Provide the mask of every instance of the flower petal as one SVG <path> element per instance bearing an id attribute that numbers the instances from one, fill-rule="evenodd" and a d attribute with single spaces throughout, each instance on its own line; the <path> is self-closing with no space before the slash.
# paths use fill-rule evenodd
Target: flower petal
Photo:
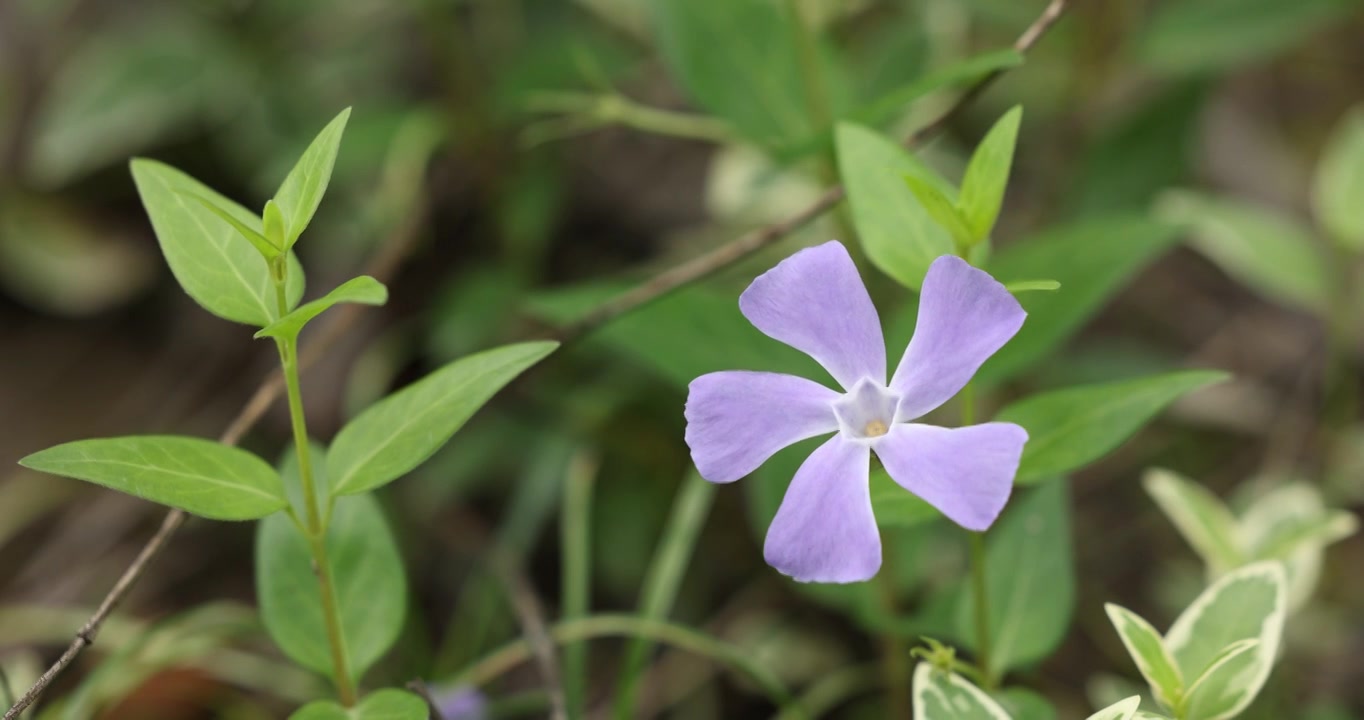
<path id="1" fill-rule="evenodd" d="M 709 481 L 723 483 L 735 481 L 756 469 L 774 453 L 798 441 L 837 430 L 837 420 L 831 405 L 840 396 L 836 392 L 810 380 L 784 374 L 741 371 L 727 371 L 707 374 L 692 380 L 684 413 L 687 421 L 685 437 L 698 471 Z"/>
<path id="2" fill-rule="evenodd" d="M 764 549 L 765 559 L 772 567 L 801 582 L 847 583 L 867 580 L 875 575 L 881 565 L 881 543 L 871 504 L 869 486 L 869 449 L 867 445 L 852 442 L 836 435 L 815 450 L 797 472 L 767 533 Z"/>
<path id="3" fill-rule="evenodd" d="M 889 387 L 903 396 L 898 419 L 904 421 L 915 419 L 942 405 L 964 387 L 984 362 L 1015 335 L 1023 323 L 1026 313 L 1008 290 L 987 273 L 954 256 L 941 256 L 930 266 L 923 285 L 916 329 Z"/>
<path id="4" fill-rule="evenodd" d="M 1003 508 L 1010 494 L 1024 445 L 1029 437 L 1022 427 L 1011 423 L 993 422 L 954 429 L 918 424 L 898 424 L 875 445 L 875 451 L 892 479 L 939 510 L 950 519 L 969 530 L 984 531 L 992 524 Z"/>
<path id="5" fill-rule="evenodd" d="M 886 374 L 885 347 L 878 314 L 851 258 L 842 243 L 832 241 L 796 253 L 754 280 L 740 298 L 741 312 L 762 332 L 813 357 L 846 389 L 852 389 L 864 376 L 884 385 Z"/>

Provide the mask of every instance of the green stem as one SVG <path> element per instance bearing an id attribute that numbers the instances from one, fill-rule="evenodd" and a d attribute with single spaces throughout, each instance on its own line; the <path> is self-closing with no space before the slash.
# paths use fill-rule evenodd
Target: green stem
<path id="1" fill-rule="evenodd" d="M 887 704 L 890 718 L 908 718 L 912 712 L 912 698 L 910 693 L 911 659 L 910 651 L 905 639 L 896 633 L 882 634 L 880 646 L 880 662 L 882 681 L 888 691 Z M 874 579 L 886 616 L 892 618 L 897 616 L 895 591 L 885 575 L 879 575 Z"/>
<path id="2" fill-rule="evenodd" d="M 326 548 L 326 527 L 319 508 L 318 495 L 312 465 L 300 384 L 296 335 L 277 340 L 285 383 L 305 508 L 305 529 L 312 559 L 312 565 L 319 584 L 323 616 L 330 647 L 334 679 L 341 704 L 350 707 L 357 701 L 357 693 L 347 660 L 336 593 Z M 287 267 L 281 255 L 280 261 L 271 265 L 280 316 L 287 313 Z"/>
<path id="3" fill-rule="evenodd" d="M 992 691 L 997 683 L 992 667 L 990 655 L 989 606 L 987 575 L 987 557 L 985 543 L 985 533 L 968 532 L 974 606 L 974 615 L 977 655 L 976 660 L 986 692 Z M 973 383 L 968 383 L 960 392 L 961 406 L 961 426 L 968 426 L 975 423 L 975 392 Z"/>
<path id="4" fill-rule="evenodd" d="M 590 558 L 592 487 L 596 470 L 594 461 L 581 456 L 574 460 L 569 472 L 561 518 L 562 546 L 562 615 L 565 621 L 586 616 L 590 603 Z M 584 643 L 576 642 L 565 645 L 563 656 L 565 700 L 569 717 L 578 719 L 584 715 L 588 665 L 588 648 Z"/>

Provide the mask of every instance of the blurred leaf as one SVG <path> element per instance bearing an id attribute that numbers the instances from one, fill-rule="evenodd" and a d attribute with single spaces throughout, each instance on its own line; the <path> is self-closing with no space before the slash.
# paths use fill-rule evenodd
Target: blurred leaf
<path id="1" fill-rule="evenodd" d="M 1099 711 L 1091 715 L 1087 720 L 1132 720 L 1139 706 L 1141 700 L 1141 696 L 1132 696 Z"/>
<path id="2" fill-rule="evenodd" d="M 993 255 L 986 268 L 1002 283 L 1048 277 L 1062 284 L 1057 293 L 1030 293 L 1018 298 L 1029 315 L 1019 333 L 983 366 L 976 379 L 985 384 L 1008 380 L 1047 357 L 1076 331 L 1136 274 L 1159 255 L 1177 243 L 1180 235 L 1168 226 L 1138 217 L 1118 216 L 1077 222 L 1047 230 L 1001 249 Z"/>
<path id="3" fill-rule="evenodd" d="M 386 484 L 415 468 L 447 442 L 464 423 L 510 381 L 559 347 L 556 342 L 527 342 L 492 349 L 454 361 L 371 406 L 347 424 L 336 436 L 327 457 L 327 470 L 335 494 L 339 496 L 365 492 Z"/>
<path id="4" fill-rule="evenodd" d="M 1314 211 L 1320 224 L 1332 239 L 1349 249 L 1357 252 L 1364 251 L 1364 199 L 1364 107 L 1356 107 L 1344 117 L 1326 146 L 1318 163 L 1312 196 Z"/>
<path id="5" fill-rule="evenodd" d="M 1221 372 L 1196 370 L 1172 373 L 1132 380 L 1083 386 L 1038 394 L 1015 403 L 1000 411 L 996 420 L 1018 423 L 1030 434 L 1015 481 L 1026 484 L 1072 471 L 1100 459 L 1137 431 L 1166 406 L 1181 396 L 1204 386 L 1225 380 L 1227 375 Z"/>
<path id="6" fill-rule="evenodd" d="M 407 604 L 406 581 L 402 559 L 382 512 L 373 496 L 337 498 L 325 539 L 329 576 L 334 587 L 348 669 L 356 681 L 392 646 L 402 628 Z M 332 656 L 322 609 L 318 576 L 314 571 L 309 542 L 286 514 L 276 514 L 260 522 L 256 537 L 256 588 L 262 619 L 271 637 L 291 659 L 329 677 L 333 672 Z"/>
<path id="7" fill-rule="evenodd" d="M 954 196 L 951 186 L 915 157 L 878 133 L 864 127 L 843 123 L 837 127 L 836 142 L 840 175 L 846 188 L 852 216 L 860 240 L 870 260 L 882 271 L 907 287 L 918 290 L 929 265 L 939 256 L 952 253 L 954 248 L 950 234 L 933 219 L 906 184 L 905 177 L 910 176 L 936 189 L 950 199 Z"/>
<path id="8" fill-rule="evenodd" d="M 1159 218 L 1193 232 L 1190 244 L 1230 276 L 1270 299 L 1319 313 L 1328 307 L 1332 280 L 1325 257 L 1309 229 L 1284 216 L 1239 201 L 1214 198 L 1187 191 L 1172 191 L 1161 196 L 1155 211 Z"/>
<path id="9" fill-rule="evenodd" d="M 917 720 L 1012 720 L 998 703 L 970 682 L 954 673 L 937 669 L 927 662 L 920 662 L 915 671 L 913 682 L 913 717 Z"/>
<path id="10" fill-rule="evenodd" d="M 1120 606 L 1108 602 L 1105 608 L 1112 624 L 1138 669 L 1149 685 L 1156 700 L 1167 708 L 1175 708 L 1182 699 L 1185 683 L 1180 667 L 1159 633 L 1143 618 Z"/>
<path id="11" fill-rule="evenodd" d="M 1006 711 L 1013 720 L 1057 720 L 1056 710 L 1048 700 L 1038 692 L 1022 687 L 1010 687 L 997 692 L 994 697 Z"/>
<path id="12" fill-rule="evenodd" d="M 1184 538 L 1208 565 L 1214 577 L 1243 564 L 1246 558 L 1240 546 L 1236 519 L 1222 501 L 1202 486 L 1167 470 L 1149 469 L 1142 480 L 1144 488 Z"/>
<path id="13" fill-rule="evenodd" d="M 990 667 L 983 670 L 993 678 L 1047 657 L 1063 640 L 1069 627 L 1075 599 L 1074 562 L 1070 536 L 1070 513 L 1067 494 L 1068 484 L 1064 479 L 1057 479 L 1043 484 L 1014 501 L 1001 520 L 987 536 L 986 584 L 989 599 Z M 974 593 L 968 587 L 957 610 L 957 636 L 967 640 L 966 647 L 975 647 Z"/>
<path id="14" fill-rule="evenodd" d="M 936 91 L 948 88 L 969 86 L 991 73 L 1020 67 L 1024 61 L 1023 55 L 1012 48 L 985 52 L 949 65 L 931 70 L 899 86 L 888 89 L 869 104 L 849 113 L 848 119 L 860 124 L 880 128 L 891 122 L 915 101 Z M 903 76 L 905 71 L 903 67 L 895 67 L 898 76 Z"/>
<path id="15" fill-rule="evenodd" d="M 1320 490 L 1310 484 L 1297 482 L 1268 491 L 1245 510 L 1239 521 L 1237 537 L 1246 560 L 1277 560 L 1283 563 L 1286 577 L 1289 611 L 1301 608 L 1309 601 L 1317 585 L 1325 546 L 1350 536 L 1357 530 L 1358 520 L 1352 513 L 1328 510 L 1325 506 Z"/>
<path id="16" fill-rule="evenodd" d="M 874 466 L 870 474 L 871 500 L 878 526 L 883 527 L 910 527 L 941 517 L 939 512 L 920 497 L 906 490 L 891 479 L 885 469 L 878 464 Z"/>
<path id="17" fill-rule="evenodd" d="M 1010 174 L 1022 113 L 1022 106 L 1015 106 L 998 121 L 982 140 L 971 157 L 962 180 L 958 205 L 968 224 L 973 242 L 987 238 L 994 226 L 1001 209 Z"/>
<path id="18" fill-rule="evenodd" d="M 416 695 L 402 690 L 392 689 L 384 689 L 365 697 L 357 706 L 348 709 L 331 701 L 316 701 L 301 708 L 289 716 L 289 720 L 427 720 L 430 713 L 426 701 Z"/>
<path id="19" fill-rule="evenodd" d="M 1300 42 L 1333 20 L 1351 11 L 1355 6 L 1352 0 L 1189 0 L 1159 5 L 1135 43 L 1141 62 L 1158 72 L 1170 74 L 1212 73 L 1272 56 Z"/>
<path id="20" fill-rule="evenodd" d="M 278 318 L 274 291 L 266 261 L 244 238 L 192 197 L 202 197 L 234 216 L 243 224 L 259 233 L 260 221 L 254 214 L 176 169 L 154 160 L 134 159 L 131 164 L 132 174 L 164 254 L 176 278 L 187 293 L 209 312 L 229 320 L 263 327 Z M 296 258 L 290 253 L 288 275 L 288 307 L 296 305 L 304 290 L 303 271 Z"/>
<path id="21" fill-rule="evenodd" d="M 82 440 L 59 445 L 22 458 L 20 464 L 35 470 L 83 480 L 208 518 L 222 520 L 244 520 L 264 517 L 285 507 L 287 503 L 279 476 L 263 460 L 244 450 L 197 438 L 170 436 L 129 436 L 118 438 Z"/>
<path id="22" fill-rule="evenodd" d="M 288 174 L 273 198 L 280 207 L 287 225 L 284 245 L 285 249 L 291 248 L 311 221 L 328 187 L 344 129 L 351 112 L 351 108 L 345 108 L 319 133 Z"/>
<path id="23" fill-rule="evenodd" d="M 314 318 L 337 304 L 349 303 L 380 306 L 386 303 L 388 298 L 388 290 L 382 283 L 370 276 L 359 276 L 342 284 L 323 297 L 305 304 L 255 333 L 254 338 L 272 337 L 281 338 L 296 337 L 306 324 Z"/>
<path id="24" fill-rule="evenodd" d="M 1230 573 L 1211 586 L 1180 615 L 1166 636 L 1166 643 L 1185 678 L 1199 678 L 1216 663 L 1226 663 L 1204 682 L 1204 687 L 1187 695 L 1183 716 L 1193 720 L 1223 720 L 1234 717 L 1248 706 L 1265 683 L 1278 652 L 1287 608 L 1284 574 L 1278 563 L 1257 563 Z M 1229 646 L 1247 640 L 1257 640 L 1254 649 L 1230 657 Z"/>

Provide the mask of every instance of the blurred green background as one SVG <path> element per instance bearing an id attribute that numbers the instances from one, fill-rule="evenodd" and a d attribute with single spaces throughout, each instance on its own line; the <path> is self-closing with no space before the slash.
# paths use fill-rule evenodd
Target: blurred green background
<path id="1" fill-rule="evenodd" d="M 364 312 L 303 380 L 313 434 L 327 439 L 353 411 L 438 364 L 509 339 L 550 335 L 551 324 L 637 281 L 803 208 L 837 175 L 827 155 L 829 121 L 850 117 L 900 136 L 948 107 L 965 82 L 914 93 L 924 80 L 1009 46 L 1046 4 L 1035 0 L 156 0 L 0 0 L 0 664 L 17 692 L 51 659 L 157 526 L 162 511 L 142 501 L 18 469 L 18 457 L 67 439 L 146 431 L 217 436 L 273 366 L 270 350 L 185 298 L 166 269 L 126 168 L 133 155 L 168 161 L 250 207 L 260 207 L 314 133 L 342 107 L 354 107 L 329 194 L 299 247 L 314 295 L 380 258 L 392 263 L 390 304 Z M 1101 609 L 1112 599 L 1166 624 L 1202 583 L 1199 564 L 1139 486 L 1146 466 L 1173 466 L 1224 496 L 1253 496 L 1258 477 L 1303 477 L 1339 507 L 1364 504 L 1364 426 L 1357 425 L 1359 297 L 1321 296 L 1326 278 L 1358 271 L 1313 229 L 1312 178 L 1330 138 L 1364 94 L 1364 4 L 1353 0 L 1086 0 L 948 127 L 922 156 L 951 175 L 1001 112 L 1022 103 L 1026 116 L 996 244 L 1066 226 L 1103 246 L 1136 222 L 1159 224 L 1170 237 L 1059 351 L 995 392 L 993 405 L 1028 391 L 1193 365 L 1232 370 L 1235 381 L 1192 397 L 1070 485 L 1077 586 L 1074 621 L 1058 653 L 1022 676 L 1069 719 L 1135 676 Z M 552 614 L 560 596 L 560 495 L 569 476 L 592 482 L 592 609 L 630 611 L 690 464 L 682 437 L 685 382 L 706 369 L 773 367 L 787 356 L 740 329 L 735 297 L 754 274 L 800 246 L 849 233 L 841 210 L 720 275 L 569 346 L 479 414 L 439 456 L 380 496 L 403 545 L 414 603 L 403 638 L 377 674 L 392 684 L 420 675 L 435 683 L 521 631 L 488 557 L 510 552 Z M 192 520 L 142 581 L 97 645 L 52 693 L 77 698 L 65 712 L 115 718 L 279 717 L 321 685 L 286 666 L 254 621 L 250 527 Z M 673 616 L 752 649 L 794 686 L 876 660 L 879 634 L 939 635 L 965 548 L 941 523 L 887 531 L 899 607 L 867 608 L 869 594 L 798 589 L 763 564 L 747 490 L 719 488 Z M 1291 625 L 1287 656 L 1250 718 L 1364 718 L 1364 541 L 1357 537 L 1328 551 L 1320 598 Z M 696 659 L 664 654 L 646 675 L 642 716 L 765 717 L 769 709 L 749 688 Z M 246 437 L 245 445 L 271 458 L 288 444 L 288 417 L 278 406 Z M 620 643 L 593 645 L 593 699 L 609 699 Z M 834 717 L 882 717 L 880 696 L 872 690 L 842 702 Z M 529 666 L 489 693 L 536 706 Z M 899 308 L 908 294 L 863 265 L 877 298 Z M 797 6 L 816 47 L 803 58 L 790 9 Z M 780 486 L 800 452 L 768 464 Z M 811 104 L 810 75 L 818 75 L 823 100 Z"/>

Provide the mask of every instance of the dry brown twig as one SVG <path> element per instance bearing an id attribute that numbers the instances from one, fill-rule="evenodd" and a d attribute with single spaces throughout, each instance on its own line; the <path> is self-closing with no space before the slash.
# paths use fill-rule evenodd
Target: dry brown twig
<path id="1" fill-rule="evenodd" d="M 683 286 L 702 279 L 786 237 L 836 206 L 846 196 L 843 187 L 836 185 L 826 190 L 813 204 L 789 218 L 745 234 L 727 244 L 662 273 L 603 304 L 559 333 L 562 340 L 575 339 L 626 313 L 647 304 Z M 69 665 L 94 641 L 101 625 L 187 518 L 181 510 L 169 511 L 159 528 L 115 584 L 60 657 L 5 714 L 2 720 L 16 720 Z M 235 444 L 279 395 L 283 384 L 277 372 L 265 381 L 219 439 L 225 444 Z M 903 143 L 913 148 L 941 130 L 1005 71 L 998 69 L 977 81 L 940 115 L 910 135 Z M 426 208 L 413 213 L 376 260 L 385 264 L 383 274 L 377 268 L 370 273 L 382 279 L 396 266 L 424 222 Z M 1068 0 L 1051 0 L 1038 18 L 1015 40 L 1014 49 L 1023 54 L 1030 50 L 1064 14 Z M 310 345 L 301 362 L 306 366 L 343 335 L 343 331 L 353 320 L 355 308 L 346 306 Z"/>

